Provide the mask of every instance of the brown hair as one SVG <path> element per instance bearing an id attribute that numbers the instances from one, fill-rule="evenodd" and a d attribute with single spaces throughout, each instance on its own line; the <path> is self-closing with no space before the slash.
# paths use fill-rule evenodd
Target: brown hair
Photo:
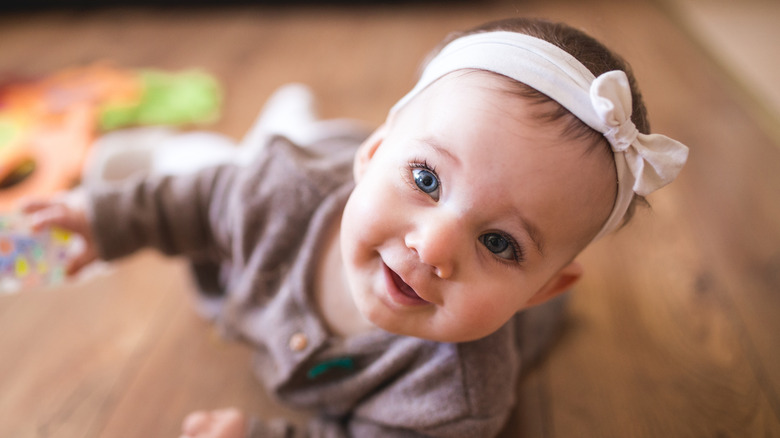
<path id="1" fill-rule="evenodd" d="M 572 55 L 597 77 L 607 71 L 619 70 L 624 71 L 629 81 L 632 97 L 632 120 L 640 133 L 649 134 L 650 130 L 646 107 L 629 64 L 598 41 L 585 33 L 566 24 L 531 18 L 512 18 L 487 23 L 469 30 L 450 33 L 429 56 L 428 61 L 449 43 L 458 38 L 473 34 L 495 31 L 506 31 L 520 33 L 538 38 L 553 44 Z M 544 94 L 525 84 L 509 79 L 512 84 L 512 93 L 541 104 L 553 101 L 556 105 L 553 111 L 544 112 L 539 115 L 543 120 L 551 122 L 560 120 L 564 122 L 563 134 L 575 138 L 591 139 L 593 147 L 589 151 L 598 148 L 612 155 L 610 146 L 601 133 L 592 129 L 562 106 Z M 630 220 L 634 213 L 637 204 L 649 205 L 643 196 L 635 195 L 623 219 L 624 225 Z"/>

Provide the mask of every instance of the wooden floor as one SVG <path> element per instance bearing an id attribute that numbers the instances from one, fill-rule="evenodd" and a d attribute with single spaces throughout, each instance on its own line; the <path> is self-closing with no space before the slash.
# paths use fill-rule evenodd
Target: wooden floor
<path id="1" fill-rule="evenodd" d="M 653 128 L 691 146 L 691 160 L 676 183 L 649 198 L 654 209 L 642 212 L 630 228 L 591 247 L 580 257 L 588 272 L 574 292 L 565 332 L 548 360 L 525 376 L 517 389 L 521 402 L 506 431 L 506 437 L 780 437 L 780 150 L 751 111 L 752 102 L 663 8 L 648 0 L 473 1 L 448 6 L 244 8 L 201 10 L 108 10 L 0 16 L 0 72 L 37 75 L 79 63 L 108 58 L 126 67 L 150 66 L 171 69 L 199 66 L 216 74 L 226 86 L 225 116 L 213 129 L 239 138 L 273 89 L 292 80 L 310 84 L 319 96 L 324 116 L 350 116 L 379 124 L 389 106 L 413 84 L 417 62 L 446 32 L 495 18 L 518 15 L 546 16 L 584 28 L 624 55 L 633 64 L 648 105 Z M 176 437 L 181 417 L 190 410 L 235 405 L 265 417 L 301 416 L 270 403 L 250 373 L 246 348 L 220 339 L 193 311 L 188 297 L 192 288 L 182 262 L 144 252 L 88 278 L 51 290 L 36 290 L 0 298 L 0 437 Z"/>

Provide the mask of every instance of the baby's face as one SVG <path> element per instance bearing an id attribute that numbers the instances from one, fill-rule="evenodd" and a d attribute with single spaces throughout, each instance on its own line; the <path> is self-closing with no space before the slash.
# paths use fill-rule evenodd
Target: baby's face
<path id="1" fill-rule="evenodd" d="M 414 99 L 359 149 L 355 169 L 357 184 L 345 207 L 341 230 L 341 244 L 346 273 L 353 298 L 362 314 L 377 326 L 391 332 L 445 342 L 462 342 L 481 338 L 497 330 L 518 311 L 568 288 L 579 275 L 578 266 L 569 263 L 599 230 L 611 210 L 616 191 L 614 165 L 606 152 L 587 153 L 587 142 L 562 136 L 558 125 L 540 121 L 533 114 L 544 107 L 508 93 L 503 79 L 484 72 L 455 73 L 438 80 Z"/>

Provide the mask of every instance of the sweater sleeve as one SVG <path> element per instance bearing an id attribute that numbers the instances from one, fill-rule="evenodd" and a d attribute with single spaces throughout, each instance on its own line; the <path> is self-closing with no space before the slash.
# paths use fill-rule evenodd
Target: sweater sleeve
<path id="1" fill-rule="evenodd" d="M 155 248 L 168 255 L 185 255 L 196 260 L 217 260 L 229 252 L 229 192 L 238 177 L 240 167 L 232 165 L 223 165 L 187 175 L 167 176 L 151 176 L 133 179 L 117 184 L 103 186 L 91 191 L 88 213 L 99 256 L 103 259 L 110 260 L 128 255 L 144 247 Z"/>
<path id="2" fill-rule="evenodd" d="M 245 165 L 227 164 L 204 169 L 193 174 L 143 177 L 100 187 L 91 191 L 88 212 L 99 256 L 106 260 L 118 259 L 144 247 L 155 248 L 168 255 L 183 255 L 195 262 L 220 262 L 230 258 L 248 258 L 260 246 L 271 249 L 269 253 L 276 253 L 274 245 L 294 246 L 290 239 L 299 239 L 298 231 L 305 228 L 308 217 L 324 196 L 344 182 L 354 151 L 350 142 L 337 138 L 316 148 L 302 148 L 280 137 L 269 142 L 258 156 Z M 306 211 L 286 216 L 292 205 Z M 275 236 L 281 227 L 296 235 Z M 290 216 L 298 217 L 297 222 L 290 223 Z"/>

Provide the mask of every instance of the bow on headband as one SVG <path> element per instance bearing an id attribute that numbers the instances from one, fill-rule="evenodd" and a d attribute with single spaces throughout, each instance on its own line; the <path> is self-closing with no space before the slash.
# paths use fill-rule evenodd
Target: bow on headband
<path id="1" fill-rule="evenodd" d="M 633 193 L 646 196 L 674 180 L 687 160 L 688 148 L 675 140 L 659 134 L 646 135 L 639 132 L 631 120 L 632 100 L 628 79 L 623 71 L 612 71 L 603 74 L 593 80 L 590 89 L 592 107 L 604 129 L 597 129 L 605 136 L 612 148 L 618 174 L 618 194 L 611 214 L 595 239 L 602 237 L 618 227 L 633 198 Z"/>
<path id="2" fill-rule="evenodd" d="M 451 72 L 464 69 L 476 69 L 494 72 L 516 80 L 536 89 L 562 105 L 590 127 L 602 133 L 610 144 L 614 155 L 618 181 L 618 193 L 611 214 L 594 240 L 599 238 L 619 227 L 635 193 L 645 196 L 671 182 L 678 174 L 687 159 L 688 148 L 675 140 L 659 134 L 641 134 L 631 120 L 632 108 L 631 90 L 626 74 L 622 71 L 611 71 L 596 77 L 581 63 L 567 52 L 544 40 L 514 32 L 497 31 L 474 34 L 459 38 L 447 45 L 426 67 L 417 85 L 390 110 L 392 115 L 433 82 Z"/>
<path id="3" fill-rule="evenodd" d="M 613 71 L 602 74 L 594 80 L 590 89 L 591 102 L 596 113 L 608 130 L 603 133 L 611 145 L 614 152 L 623 154 L 626 163 L 635 179 L 632 190 L 640 195 L 645 196 L 674 180 L 688 157 L 688 148 L 676 141 L 660 134 L 647 135 L 639 133 L 631 120 L 632 99 L 627 77 L 623 71 Z"/>

